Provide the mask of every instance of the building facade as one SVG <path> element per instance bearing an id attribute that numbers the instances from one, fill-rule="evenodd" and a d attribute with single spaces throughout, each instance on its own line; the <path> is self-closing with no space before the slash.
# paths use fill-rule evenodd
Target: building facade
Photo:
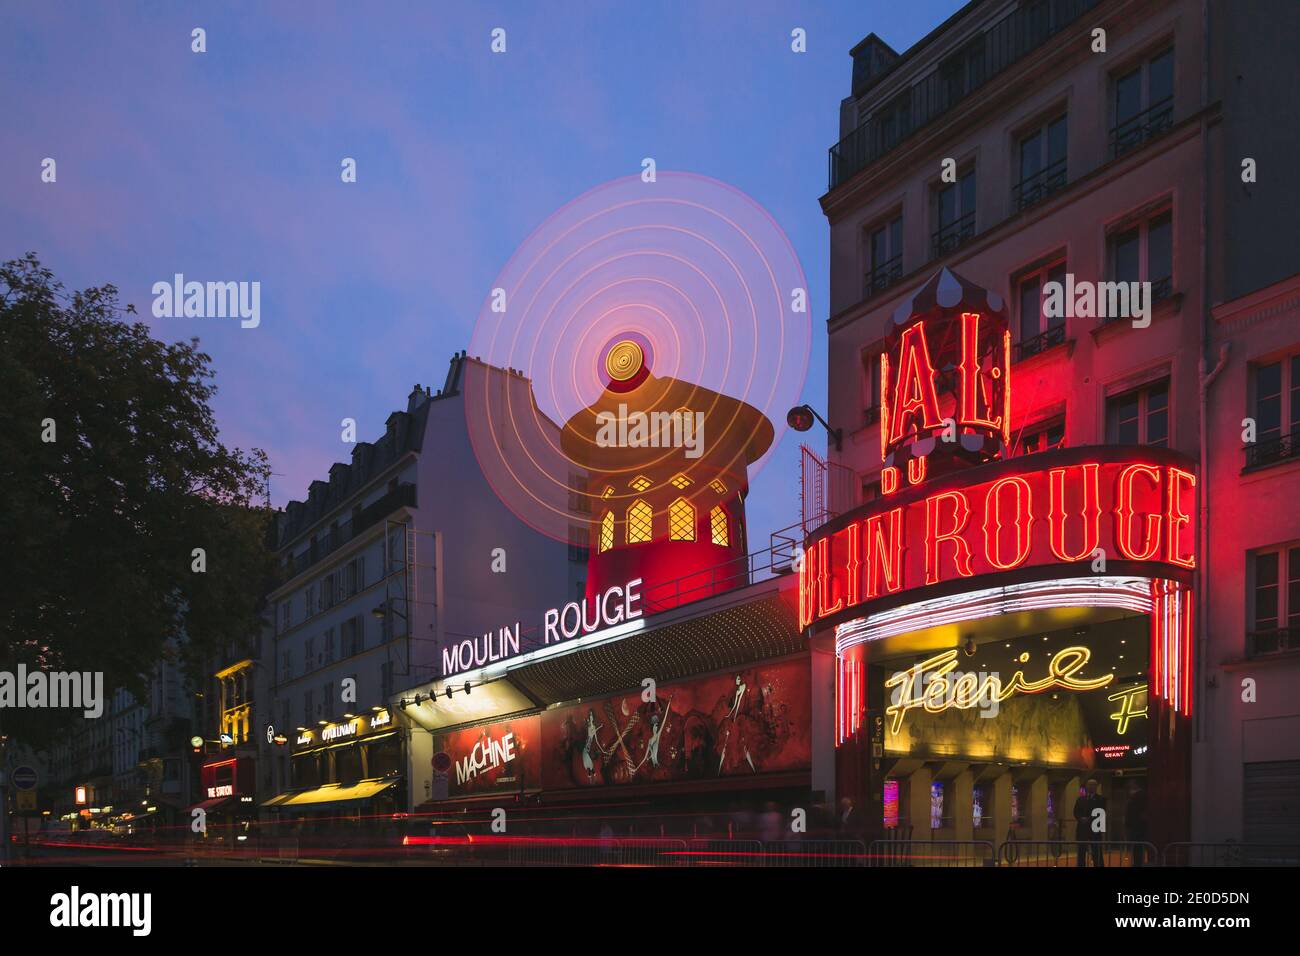
<path id="1" fill-rule="evenodd" d="M 852 479 L 829 513 L 878 512 L 897 487 L 889 402 L 900 400 L 899 333 L 915 315 L 918 295 L 944 270 L 991 295 L 972 311 L 1006 320 L 1007 430 L 997 457 L 1027 475 L 1037 455 L 1048 472 L 1080 449 L 1106 449 L 1094 462 L 1171 455 L 1170 466 L 1194 476 L 1194 506 L 1176 497 L 1197 529 L 1195 575 L 1164 567 L 1185 586 L 1195 637 L 1181 704 L 1165 726 L 1152 698 L 1146 754 L 1163 749 L 1163 771 L 1106 736 L 1109 723 L 1082 694 L 1067 737 L 1093 753 L 1017 755 L 1016 735 L 992 745 L 988 726 L 952 749 L 960 730 L 927 713 L 937 736 L 879 741 L 885 756 L 867 791 L 853 793 L 885 827 L 910 826 L 912 838 L 1074 837 L 1074 797 L 1086 777 L 1098 777 L 1112 812 L 1111 839 L 1210 840 L 1295 836 L 1295 812 L 1294 681 L 1286 599 L 1295 509 L 1264 522 L 1243 520 L 1240 502 L 1282 501 L 1295 492 L 1287 363 L 1300 348 L 1292 292 L 1297 264 L 1276 211 L 1295 201 L 1290 185 L 1275 186 L 1268 201 L 1241 182 L 1241 159 L 1253 152 L 1278 158 L 1294 97 L 1272 88 L 1243 109 L 1241 82 L 1268 51 L 1249 47 L 1261 35 L 1296 36 L 1294 4 L 1103 0 L 971 2 L 901 55 L 873 34 L 853 48 L 853 93 L 841 103 L 841 141 L 830 150 L 830 188 L 821 200 L 832 240 L 828 417 L 845 435 L 829 466 Z M 1032 639 L 1048 646 L 1138 641 L 1147 626 L 1132 616 L 1109 622 L 1028 621 L 951 633 L 943 646 L 982 648 Z M 1141 666 L 1112 648 L 1116 690 L 1162 680 L 1155 638 Z M 1128 827 L 1125 810 L 1132 791 L 1168 787 L 1161 822 Z M 1242 664 L 1268 689 L 1269 704 L 1241 709 L 1224 685 L 1239 689 Z M 823 755 L 815 783 L 844 790 L 843 754 Z M 1254 805 L 1294 822 L 1268 830 L 1246 825 Z M 814 654 L 814 687 L 830 689 L 833 653 Z M 1242 421 L 1253 409 L 1268 444 L 1242 445 Z M 961 370 L 935 362 L 940 393 Z M 887 700 L 860 701 L 867 719 L 884 714 Z M 1160 743 L 1166 730 L 1181 723 L 1176 747 Z"/>
<path id="2" fill-rule="evenodd" d="M 428 796 L 409 787 L 409 743 L 386 706 L 397 689 L 440 675 L 443 649 L 497 622 L 537 613 L 555 594 L 571 595 L 583 586 L 583 567 L 570 548 L 535 532 L 501 505 L 482 473 L 467 431 L 464 397 L 467 389 L 493 387 L 530 395 L 529 381 L 515 372 L 493 368 L 462 354 L 453 358 L 442 390 L 412 389 L 406 410 L 392 413 L 382 439 L 354 444 L 350 464 L 334 464 L 327 480 L 313 482 L 306 500 L 289 502 L 273 534 L 283 579 L 268 597 L 275 618 L 264 667 L 268 679 L 269 724 L 287 743 L 271 751 L 270 798 L 262 804 L 282 816 L 348 812 L 358 815 L 404 811 Z"/>

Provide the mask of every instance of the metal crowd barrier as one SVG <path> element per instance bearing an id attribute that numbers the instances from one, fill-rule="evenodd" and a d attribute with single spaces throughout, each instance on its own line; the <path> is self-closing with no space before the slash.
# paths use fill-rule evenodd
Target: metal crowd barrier
<path id="1" fill-rule="evenodd" d="M 676 867 L 689 865 L 686 840 L 677 839 L 657 838 L 623 838 L 618 840 L 618 862 L 624 866 L 647 866 Z"/>
<path id="2" fill-rule="evenodd" d="M 688 842 L 687 856 L 692 866 L 764 866 L 763 844 L 756 840 L 741 840 L 694 838 Z"/>
<path id="3" fill-rule="evenodd" d="M 1169 844 L 1163 850 L 1162 865 L 1170 867 L 1236 867 L 1249 866 L 1272 867 L 1300 867 L 1300 845 L 1272 844 L 1204 843 L 1176 842 Z"/>
<path id="4" fill-rule="evenodd" d="M 1160 853 L 1152 843 L 1141 841 L 1053 841 L 1008 840 L 1001 845 L 998 854 L 998 865 L 1017 867 L 1113 867 L 1160 866 Z"/>
<path id="5" fill-rule="evenodd" d="M 868 867 L 984 867 L 996 865 L 997 857 L 993 844 L 986 841 L 934 841 L 889 839 L 872 841 L 867 850 L 866 857 Z"/>
<path id="6" fill-rule="evenodd" d="M 859 840 L 828 840 L 799 840 L 768 841 L 763 848 L 763 866 L 772 867 L 842 868 L 864 866 L 867 858 L 866 846 Z"/>

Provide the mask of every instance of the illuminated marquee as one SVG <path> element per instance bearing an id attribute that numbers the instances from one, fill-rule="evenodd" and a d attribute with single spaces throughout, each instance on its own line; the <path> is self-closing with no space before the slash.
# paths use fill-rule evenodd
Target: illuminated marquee
<path id="1" fill-rule="evenodd" d="M 864 605 L 906 590 L 1028 568 L 1096 561 L 1155 563 L 1181 572 L 1195 567 L 1195 477 L 1174 454 L 1135 463 L 1126 449 L 1099 448 L 1040 453 L 1028 459 L 990 465 L 963 473 L 972 480 L 966 485 L 944 482 L 925 495 L 922 489 L 878 501 L 830 525 L 809 543 L 800 566 L 800 624 L 804 627 L 831 618 L 844 619 Z"/>
<path id="2" fill-rule="evenodd" d="M 951 708 L 968 709 L 1003 701 L 1016 693 L 1035 694 L 1054 688 L 1078 691 L 1094 690 L 1108 685 L 1116 678 L 1113 673 L 1092 679 L 1074 676 L 1088 663 L 1092 652 L 1084 646 L 1071 646 L 1058 651 L 1049 663 L 1047 676 L 1035 681 L 1027 680 L 1023 670 L 1016 670 L 1004 684 L 999 675 L 967 672 L 950 681 L 946 676 L 958 667 L 957 649 L 940 653 L 886 679 L 885 689 L 899 688 L 886 712 L 891 719 L 891 733 L 898 734 L 908 711 L 920 707 L 929 713 L 940 713 Z M 1017 658 L 1023 665 L 1028 659 L 1028 653 Z"/>

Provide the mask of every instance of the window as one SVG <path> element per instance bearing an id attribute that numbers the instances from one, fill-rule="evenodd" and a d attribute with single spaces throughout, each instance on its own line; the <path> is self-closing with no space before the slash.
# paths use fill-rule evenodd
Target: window
<path id="1" fill-rule="evenodd" d="M 879 421 L 880 413 L 881 373 L 880 352 L 864 352 L 862 356 L 863 365 L 864 401 L 864 427 L 869 426 Z"/>
<path id="2" fill-rule="evenodd" d="M 934 192 L 934 218 L 936 225 L 932 238 L 931 258 L 939 258 L 949 253 L 974 236 L 975 231 L 976 171 L 972 168 L 959 175 L 958 182 L 940 185 Z"/>
<path id="3" fill-rule="evenodd" d="M 710 515 L 711 537 L 714 544 L 726 547 L 730 545 L 727 513 L 723 507 L 719 505 L 712 509 Z"/>
<path id="4" fill-rule="evenodd" d="M 291 602 L 286 600 L 280 604 L 280 632 L 282 633 L 286 631 L 290 628 L 292 620 L 291 611 Z"/>
<path id="5" fill-rule="evenodd" d="M 643 475 L 639 475 L 632 480 L 629 485 L 632 489 L 638 492 L 643 492 L 651 487 L 651 481 Z"/>
<path id="6" fill-rule="evenodd" d="M 341 627 L 342 656 L 346 658 L 360 653 L 363 648 L 364 637 L 363 626 L 363 619 L 360 615 L 344 621 Z"/>
<path id="7" fill-rule="evenodd" d="M 614 539 L 614 514 L 610 511 L 606 511 L 601 520 L 600 531 L 599 544 L 598 551 L 603 552 L 608 550 L 613 547 Z"/>
<path id="8" fill-rule="evenodd" d="M 322 701 L 323 715 L 325 719 L 332 719 L 334 715 L 334 704 L 335 700 L 334 689 L 334 684 L 332 681 L 325 684 L 323 690 Z"/>
<path id="9" fill-rule="evenodd" d="M 679 498 L 671 503 L 669 507 L 669 539 L 679 541 L 695 541 L 695 508 L 683 498 Z"/>
<path id="10" fill-rule="evenodd" d="M 867 266 L 864 285 L 864 297 L 870 296 L 887 288 L 902 278 L 902 215 L 895 215 L 892 219 L 869 231 L 867 235 Z"/>
<path id="11" fill-rule="evenodd" d="M 1022 455 L 1035 453 L 1059 448 L 1064 446 L 1064 420 L 1060 419 L 1047 424 L 1040 424 L 1035 426 L 1022 435 L 1019 441 L 1017 453 Z"/>
<path id="12" fill-rule="evenodd" d="M 613 496 L 615 490 L 612 485 L 606 485 L 601 494 L 601 499 L 607 499 Z"/>
<path id="13" fill-rule="evenodd" d="M 576 563 L 586 563 L 589 556 L 589 533 L 586 528 L 578 527 L 571 527 L 568 548 L 568 561 Z"/>
<path id="14" fill-rule="evenodd" d="M 889 150 L 912 131 L 912 92 L 910 88 L 897 95 L 891 102 L 875 115 L 882 150 Z"/>
<path id="15" fill-rule="evenodd" d="M 305 655 L 305 669 L 309 670 L 319 664 L 315 656 L 315 641 L 313 637 L 306 640 Z"/>
<path id="16" fill-rule="evenodd" d="M 1166 210 L 1113 234 L 1108 239 L 1108 255 L 1110 275 L 1113 280 L 1131 283 L 1145 281 L 1151 283 L 1151 302 L 1166 298 L 1172 293 L 1172 211 Z M 1111 321 L 1128 317 L 1107 314 L 1105 318 Z"/>
<path id="17" fill-rule="evenodd" d="M 1112 106 L 1114 125 L 1111 130 L 1112 153 L 1116 157 L 1136 148 L 1172 126 L 1173 106 L 1173 49 L 1169 48 L 1117 77 L 1113 82 Z"/>
<path id="18" fill-rule="evenodd" d="M 715 479 L 710 482 L 710 488 L 720 495 L 727 493 L 727 486 L 719 479 Z"/>
<path id="19" fill-rule="evenodd" d="M 1248 650 L 1251 655 L 1264 654 L 1300 648 L 1300 545 L 1292 545 L 1284 548 L 1253 554 L 1251 569 L 1254 589 L 1253 626 L 1248 637 Z"/>
<path id="20" fill-rule="evenodd" d="M 861 503 L 864 504 L 877 500 L 881 497 L 881 484 L 879 479 L 872 480 L 863 480 L 861 484 Z"/>
<path id="21" fill-rule="evenodd" d="M 1063 288 L 1067 269 L 1066 262 L 1062 260 L 1053 264 L 1041 267 L 1020 276 L 1016 281 L 1018 316 L 1016 348 L 1016 360 L 1023 359 L 1065 342 L 1065 308 Z M 1062 287 L 1061 299 L 1062 304 L 1059 315 L 1048 315 L 1044 306 L 1046 297 L 1045 288 L 1050 283 L 1059 283 Z"/>
<path id="22" fill-rule="evenodd" d="M 569 512 L 574 513 L 590 513 L 591 509 L 590 499 L 588 495 L 588 480 L 586 476 L 570 472 L 569 478 Z"/>
<path id="23" fill-rule="evenodd" d="M 318 609 L 316 604 L 317 596 L 317 587 L 313 584 L 309 584 L 304 591 L 304 618 L 310 618 Z"/>
<path id="24" fill-rule="evenodd" d="M 282 650 L 281 665 L 281 681 L 292 679 L 292 658 L 291 649 Z"/>
<path id="25" fill-rule="evenodd" d="M 332 627 L 325 630 L 324 643 L 325 647 L 324 654 L 324 659 L 326 664 L 333 662 L 335 649 L 335 629 Z"/>
<path id="26" fill-rule="evenodd" d="M 645 501 L 638 499 L 632 503 L 628 510 L 627 517 L 627 544 L 650 542 L 652 532 L 652 510 L 650 505 Z"/>
<path id="27" fill-rule="evenodd" d="M 303 725 L 310 727 L 315 719 L 313 693 L 310 689 L 305 691 L 303 701 Z"/>
<path id="28" fill-rule="evenodd" d="M 670 483 L 675 489 L 682 490 L 694 483 L 691 479 L 683 474 L 679 473 L 670 479 Z"/>
<path id="29" fill-rule="evenodd" d="M 1169 394 L 1169 383 L 1166 379 L 1161 381 L 1117 396 L 1107 400 L 1107 436 L 1109 442 L 1121 444 L 1140 444 L 1168 448 L 1169 430 L 1168 406 Z"/>
<path id="30" fill-rule="evenodd" d="M 1246 467 L 1254 467 L 1292 459 L 1300 455 L 1300 354 L 1284 360 L 1251 366 L 1251 412 L 1256 424 L 1256 442 L 1246 448 Z"/>
<path id="31" fill-rule="evenodd" d="M 950 105 L 958 101 L 971 91 L 983 83 L 986 77 L 985 64 L 985 39 L 982 35 L 975 38 L 962 49 L 940 64 L 939 71 L 945 103 Z"/>
<path id="32" fill-rule="evenodd" d="M 1066 185 L 1067 179 L 1067 117 L 1062 115 L 1021 137 L 1019 145 L 1019 167 L 1012 199 L 1018 212 L 1046 198 Z"/>

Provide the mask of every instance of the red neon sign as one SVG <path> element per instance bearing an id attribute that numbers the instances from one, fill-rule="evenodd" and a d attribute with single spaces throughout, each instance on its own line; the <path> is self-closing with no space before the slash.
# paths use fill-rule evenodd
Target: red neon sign
<path id="1" fill-rule="evenodd" d="M 971 483 L 960 488 L 942 487 L 927 495 L 917 488 L 903 502 L 893 498 L 874 502 L 842 518 L 813 541 L 800 571 L 801 627 L 896 592 L 956 580 L 1054 564 L 1081 564 L 1066 574 L 1090 574 L 1094 558 L 1149 563 L 1176 569 L 1175 577 L 1194 566 L 1195 475 L 1174 463 L 1133 462 L 1118 449 L 1074 449 L 1046 453 L 970 470 Z M 1042 467 L 1027 471 L 1026 466 L 1042 461 Z M 1088 460 L 1088 451 L 1103 460 Z"/>

